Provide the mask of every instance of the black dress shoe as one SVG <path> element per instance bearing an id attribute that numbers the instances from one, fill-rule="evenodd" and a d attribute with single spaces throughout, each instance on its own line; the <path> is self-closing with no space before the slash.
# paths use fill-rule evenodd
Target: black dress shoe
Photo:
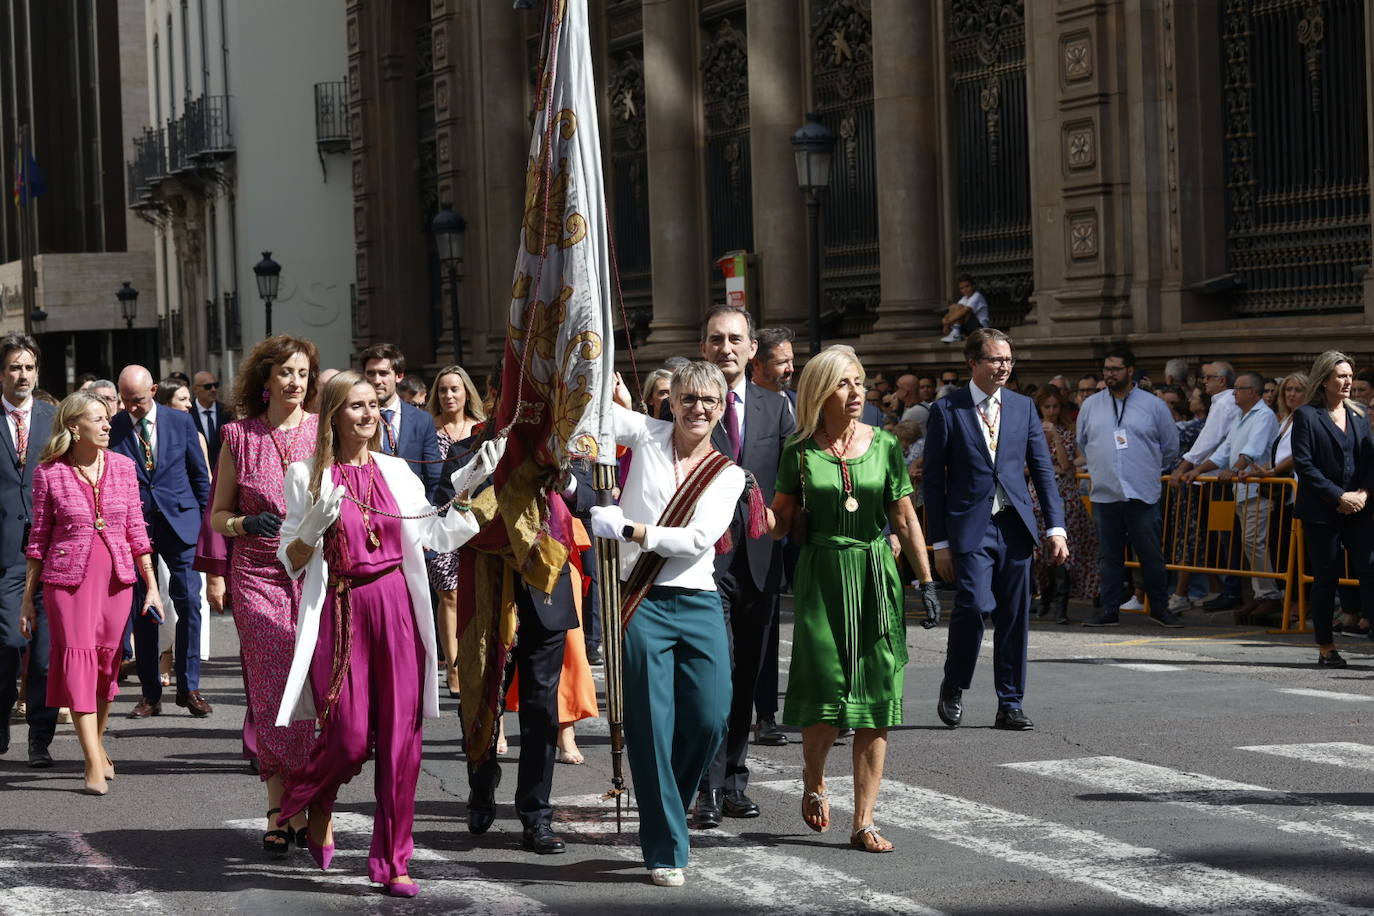
<path id="1" fill-rule="evenodd" d="M 960 724 L 962 717 L 962 690 L 942 684 L 937 705 L 937 713 L 942 722 L 952 729 Z"/>
<path id="2" fill-rule="evenodd" d="M 694 812 L 695 826 L 701 829 L 710 829 L 718 827 L 722 820 L 723 791 L 719 789 L 708 789 L 699 791 Z"/>
<path id="3" fill-rule="evenodd" d="M 1021 708 L 1010 708 L 1006 709 L 999 709 L 995 717 L 994 728 L 1006 730 L 1013 730 L 1020 731 L 1033 729 L 1033 724 Z"/>
<path id="4" fill-rule="evenodd" d="M 604 660 L 600 647 L 589 647 L 587 650 L 587 660 L 590 665 L 599 665 L 603 664 Z"/>
<path id="5" fill-rule="evenodd" d="M 543 855 L 564 853 L 566 849 L 563 839 L 554 833 L 548 824 L 539 824 L 531 828 L 524 828 L 522 835 L 522 845 L 528 850 Z"/>
<path id="6" fill-rule="evenodd" d="M 1209 601 L 1204 602 L 1201 609 L 1206 612 L 1231 611 L 1235 610 L 1241 607 L 1243 602 L 1239 597 L 1233 597 L 1223 595 Z"/>
<path id="7" fill-rule="evenodd" d="M 764 746 L 785 746 L 789 743 L 786 735 L 780 731 L 774 718 L 770 718 L 758 720 L 755 729 L 755 743 Z"/>
<path id="8" fill-rule="evenodd" d="M 28 767 L 36 769 L 44 769 L 53 767 L 54 762 L 47 746 L 41 745 L 31 739 L 28 744 Z"/>
<path id="9" fill-rule="evenodd" d="M 754 818 L 760 815 L 759 806 L 755 803 L 742 791 L 728 791 L 723 794 L 722 807 L 723 814 L 728 817 L 737 818 Z"/>
<path id="10" fill-rule="evenodd" d="M 7 710 L 0 718 L 0 755 L 7 753 L 10 745 L 10 726 L 9 717 L 10 713 Z"/>
<path id="11" fill-rule="evenodd" d="M 484 834 L 493 824 L 495 817 L 495 792 L 500 783 L 501 773 L 499 766 L 492 768 L 493 775 L 489 786 L 472 788 L 467 803 L 467 820 L 469 832 L 475 835 Z"/>
<path id="12" fill-rule="evenodd" d="M 1318 668 L 1347 668 L 1348 662 L 1334 649 L 1324 654 L 1319 654 L 1318 663 Z"/>

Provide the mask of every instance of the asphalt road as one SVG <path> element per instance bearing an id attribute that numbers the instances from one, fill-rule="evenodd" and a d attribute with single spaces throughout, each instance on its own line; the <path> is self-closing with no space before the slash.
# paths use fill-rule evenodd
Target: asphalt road
<path id="1" fill-rule="evenodd" d="M 480 838 L 465 829 L 466 783 L 452 701 L 444 700 L 446 719 L 427 723 L 412 869 L 423 893 L 414 901 L 391 900 L 366 883 L 371 804 L 371 767 L 340 794 L 336 866 L 323 875 L 302 851 L 283 863 L 266 860 L 258 849 L 263 797 L 237 754 L 243 704 L 233 625 L 215 618 L 203 689 L 217 711 L 195 721 L 169 704 L 163 717 L 140 722 L 120 718 L 138 699 L 129 684 L 117 702 L 108 743 L 119 774 L 106 798 L 81 796 L 79 751 L 70 727 L 62 726 L 53 747 L 57 768 L 32 772 L 22 761 L 24 726 L 15 724 L 15 748 L 0 760 L 0 914 L 441 912 L 526 913 L 790 913 L 893 912 L 968 914 L 1135 913 L 1374 913 L 1374 794 L 1367 775 L 1374 767 L 1374 643 L 1346 639 L 1350 669 L 1317 671 L 1310 636 L 1272 636 L 1257 628 L 1212 625 L 1194 611 L 1184 631 L 1166 631 L 1133 614 L 1119 630 L 1034 624 L 1026 710 L 1037 726 L 1029 733 L 995 732 L 988 641 L 961 729 L 945 730 L 934 714 L 945 633 L 910 626 L 911 663 L 906 676 L 906 725 L 892 731 L 877 820 L 898 851 L 881 857 L 848 849 L 849 748 L 835 747 L 831 769 L 834 826 L 814 835 L 799 820 L 800 746 L 754 749 L 752 794 L 763 816 L 693 833 L 693 860 L 684 889 L 652 888 L 639 861 L 632 804 L 617 834 L 613 806 L 598 798 L 610 782 L 605 721 L 584 722 L 579 737 L 588 765 L 558 767 L 553 791 L 568 854 L 541 858 L 523 851 L 510 801 L 519 739 L 512 740 L 495 828 Z"/>

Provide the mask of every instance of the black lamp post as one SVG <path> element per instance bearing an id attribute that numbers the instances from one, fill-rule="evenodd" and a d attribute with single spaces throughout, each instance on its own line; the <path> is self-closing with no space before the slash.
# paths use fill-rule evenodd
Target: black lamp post
<path id="1" fill-rule="evenodd" d="M 821 255 L 819 219 L 822 193 L 828 188 L 835 135 L 812 114 L 808 113 L 806 123 L 792 135 L 791 142 L 794 153 L 799 188 L 806 198 L 809 260 L 808 300 L 810 353 L 815 356 L 821 349 L 820 314 L 820 265 Z"/>
<path id="2" fill-rule="evenodd" d="M 451 204 L 443 203 L 431 223 L 431 229 L 435 239 L 438 256 L 447 269 L 450 289 L 450 302 L 454 363 L 461 363 L 461 332 L 458 281 L 459 271 L 463 262 L 464 239 L 466 223 L 463 217 L 452 209 Z"/>
<path id="3" fill-rule="evenodd" d="M 131 286 L 131 281 L 124 281 L 121 288 L 116 293 L 116 298 L 118 299 L 122 317 L 126 322 L 126 330 L 131 331 L 134 320 L 137 314 L 137 300 L 139 295 L 138 291 Z"/>
<path id="4" fill-rule="evenodd" d="M 260 298 L 264 299 L 265 307 L 265 337 L 272 337 L 272 304 L 278 293 L 280 280 L 281 266 L 271 258 L 271 251 L 264 251 L 262 260 L 253 266 L 253 270 L 255 274 Z"/>

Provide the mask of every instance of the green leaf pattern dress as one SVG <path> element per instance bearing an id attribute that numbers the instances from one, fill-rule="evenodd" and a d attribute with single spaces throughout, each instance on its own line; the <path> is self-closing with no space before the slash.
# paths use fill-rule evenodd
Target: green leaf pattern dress
<path id="1" fill-rule="evenodd" d="M 775 490 L 799 497 L 804 477 L 805 505 L 809 512 L 808 540 L 801 548 L 794 585 L 794 629 L 791 661 L 783 717 L 786 724 L 803 727 L 823 722 L 842 728 L 885 728 L 902 722 L 903 670 L 907 662 L 902 588 L 897 566 L 884 534 L 889 504 L 913 492 L 899 442 L 891 433 L 875 428 L 872 443 L 862 456 L 847 460 L 858 511 L 846 511 L 840 460 L 811 440 L 788 443 L 783 450 Z"/>

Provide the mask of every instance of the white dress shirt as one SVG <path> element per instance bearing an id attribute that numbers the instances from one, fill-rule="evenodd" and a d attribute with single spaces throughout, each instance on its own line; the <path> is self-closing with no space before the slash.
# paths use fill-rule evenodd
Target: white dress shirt
<path id="1" fill-rule="evenodd" d="M 1235 403 L 1233 390 L 1228 389 L 1219 393 L 1212 398 L 1207 418 L 1203 427 L 1192 447 L 1182 458 L 1195 467 L 1207 460 L 1222 443 L 1240 415 L 1239 409 Z"/>

